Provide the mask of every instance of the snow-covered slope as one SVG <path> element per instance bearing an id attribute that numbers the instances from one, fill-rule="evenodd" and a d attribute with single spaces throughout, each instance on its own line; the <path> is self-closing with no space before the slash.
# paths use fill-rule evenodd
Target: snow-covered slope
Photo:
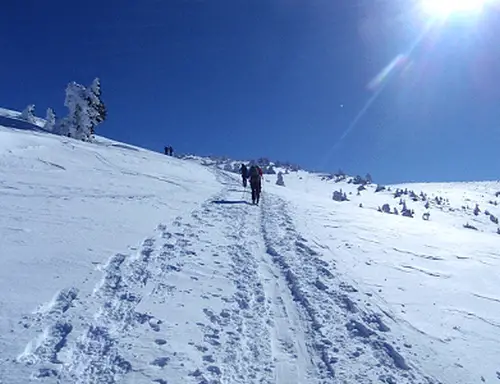
<path id="1" fill-rule="evenodd" d="M 92 145 L 48 134 L 0 128 L 0 260 L 0 383 L 354 383 L 494 383 L 500 381 L 500 315 L 498 234 L 485 208 L 496 217 L 495 193 L 500 186 L 496 183 L 391 186 L 391 191 L 375 192 L 375 185 L 357 195 L 357 185 L 336 182 L 302 171 L 284 174 L 285 188 L 275 185 L 276 175 L 265 175 L 261 206 L 248 205 L 250 191 L 242 189 L 238 176 L 211 166 L 203 166 L 200 159 L 180 160 L 101 138 Z M 401 197 L 415 213 L 414 218 L 378 212 L 377 208 L 387 203 L 398 208 Z M 396 188 L 423 191 L 431 202 L 412 201 L 407 194 L 394 199 Z M 342 188 L 350 201 L 332 201 L 332 191 Z M 423 212 L 430 212 L 430 221 L 421 220 Z M 462 227 L 468 222 L 477 227 L 477 231 Z M 476 216 L 473 211 L 477 202 L 482 212 Z"/>

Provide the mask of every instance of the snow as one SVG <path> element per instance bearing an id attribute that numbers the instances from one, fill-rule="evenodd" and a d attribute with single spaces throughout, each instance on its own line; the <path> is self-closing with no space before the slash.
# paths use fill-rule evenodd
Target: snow
<path id="1" fill-rule="evenodd" d="M 399 185 L 375 194 L 375 184 L 357 194 L 357 185 L 332 180 L 306 171 L 290 172 L 280 168 L 285 186 L 276 185 L 277 175 L 265 175 L 260 207 L 249 204 L 249 190 L 242 187 L 239 176 L 222 170 L 208 160 L 196 157 L 179 159 L 99 137 L 96 143 L 85 143 L 46 133 L 0 127 L 0 254 L 2 261 L 0 280 L 0 383 L 305 383 L 494 383 L 500 380 L 500 317 L 498 227 L 483 211 L 499 216 L 496 193 L 500 190 L 500 183 L 492 182 Z M 415 218 L 377 212 L 385 202 L 400 210 L 399 199 L 392 197 L 397 188 L 426 192 L 431 205 L 402 196 Z M 342 189 L 350 201 L 333 202 L 332 191 Z M 424 212 L 431 213 L 428 221 L 421 219 Z M 477 202 L 482 213 L 473 214 Z M 477 231 L 462 227 L 469 222 Z"/>

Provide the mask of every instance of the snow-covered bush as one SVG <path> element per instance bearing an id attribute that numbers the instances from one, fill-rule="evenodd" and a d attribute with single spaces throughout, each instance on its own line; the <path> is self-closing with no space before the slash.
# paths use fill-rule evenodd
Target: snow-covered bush
<path id="1" fill-rule="evenodd" d="M 468 223 L 466 223 L 463 227 L 468 229 L 477 230 L 477 228 L 473 226 Z"/>
<path id="2" fill-rule="evenodd" d="M 426 209 L 429 209 L 430 208 L 430 204 L 429 201 L 426 201 L 426 204 L 424 205 Z"/>
<path id="3" fill-rule="evenodd" d="M 422 218 L 423 220 L 428 221 L 430 217 L 430 213 L 429 212 L 425 212 L 424 214 L 423 212 Z"/>
<path id="4" fill-rule="evenodd" d="M 391 213 L 391 209 L 389 204 L 387 203 L 383 205 L 381 209 L 382 211 L 382 212 L 390 214 Z"/>
<path id="5" fill-rule="evenodd" d="M 386 189 L 385 186 L 379 184 L 379 186 L 378 184 L 375 190 L 375 193 L 377 193 L 385 190 Z"/>
<path id="6" fill-rule="evenodd" d="M 499 222 L 498 218 L 493 215 L 490 215 L 490 219 L 493 223 L 498 224 Z"/>
<path id="7" fill-rule="evenodd" d="M 265 174 L 269 174 L 272 175 L 276 174 L 276 171 L 275 171 L 273 166 L 271 165 L 268 166 L 263 169 L 263 173 Z"/>
<path id="8" fill-rule="evenodd" d="M 476 204 L 476 206 L 474 210 L 474 215 L 478 216 L 481 211 L 479 208 L 478 204 Z"/>
<path id="9" fill-rule="evenodd" d="M 419 201 L 419 199 L 415 192 L 414 191 L 410 191 L 410 197 L 412 200 L 416 202 L 417 201 Z"/>
<path id="10" fill-rule="evenodd" d="M 393 214 L 398 215 L 399 215 L 399 212 L 396 207 L 394 207 L 393 212 Z"/>
<path id="11" fill-rule="evenodd" d="M 283 178 L 283 174 L 280 170 L 277 175 L 277 178 L 276 185 L 282 186 L 286 186 L 285 185 Z"/>
<path id="12" fill-rule="evenodd" d="M 34 124 L 35 122 L 35 118 L 34 114 L 35 110 L 35 106 L 34 104 L 30 104 L 23 110 L 20 117 L 24 120 L 30 123 Z"/>
<path id="13" fill-rule="evenodd" d="M 394 191 L 394 198 L 398 198 L 402 196 L 404 193 L 404 191 L 399 189 L 396 189 L 395 193 Z"/>
<path id="14" fill-rule="evenodd" d="M 364 185 L 368 182 L 365 179 L 358 175 L 353 178 L 355 179 L 352 179 L 352 183 L 356 185 Z"/>
<path id="15" fill-rule="evenodd" d="M 344 201 L 348 201 L 348 199 L 346 193 L 342 191 L 342 189 L 339 190 L 341 191 L 334 191 L 332 196 L 333 200 L 341 202 Z"/>
<path id="16" fill-rule="evenodd" d="M 405 209 L 407 210 L 403 210 L 401 214 L 402 214 L 402 216 L 413 218 L 414 217 L 414 213 L 413 210 Z"/>
<path id="17" fill-rule="evenodd" d="M 46 121 L 44 125 L 44 129 L 47 131 L 51 132 L 53 131 L 56 124 L 56 117 L 54 111 L 50 108 L 48 108 L 46 113 L 46 117 L 45 119 Z"/>

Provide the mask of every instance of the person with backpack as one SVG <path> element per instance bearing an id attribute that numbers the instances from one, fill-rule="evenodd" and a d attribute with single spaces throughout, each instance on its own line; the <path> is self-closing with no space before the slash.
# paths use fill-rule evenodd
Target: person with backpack
<path id="1" fill-rule="evenodd" d="M 242 179 L 243 187 L 246 188 L 247 184 L 248 174 L 248 170 L 245 164 L 241 164 L 240 172 L 242 177 Z"/>
<path id="2" fill-rule="evenodd" d="M 262 186 L 261 184 L 262 174 L 262 170 L 257 165 L 253 165 L 250 167 L 249 174 L 250 184 L 252 192 L 252 203 L 258 205 L 259 203 Z"/>

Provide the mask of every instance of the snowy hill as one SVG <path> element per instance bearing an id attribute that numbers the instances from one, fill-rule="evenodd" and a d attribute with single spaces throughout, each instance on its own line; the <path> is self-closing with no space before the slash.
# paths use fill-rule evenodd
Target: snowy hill
<path id="1" fill-rule="evenodd" d="M 498 226 L 490 217 L 498 217 L 499 183 L 416 184 L 396 186 L 375 193 L 376 185 L 366 185 L 364 190 L 346 180 L 338 182 L 317 174 L 275 166 L 275 172 L 283 171 L 285 187 L 276 185 L 276 175 L 265 175 L 261 206 L 249 206 L 249 191 L 242 188 L 238 175 L 220 169 L 220 164 L 196 157 L 177 159 L 101 138 L 91 144 L 49 134 L 0 127 L 0 256 L 3 264 L 0 274 L 0 383 L 305 383 L 496 383 L 500 381 L 500 297 L 498 290 L 500 260 Z M 333 201 L 332 192 L 341 189 L 348 201 Z M 401 216 L 402 202 L 415 217 Z M 391 215 L 377 210 L 385 204 L 390 204 Z M 478 230 L 463 228 L 468 223 Z M 421 218 L 428 211 L 429 221 Z"/>

